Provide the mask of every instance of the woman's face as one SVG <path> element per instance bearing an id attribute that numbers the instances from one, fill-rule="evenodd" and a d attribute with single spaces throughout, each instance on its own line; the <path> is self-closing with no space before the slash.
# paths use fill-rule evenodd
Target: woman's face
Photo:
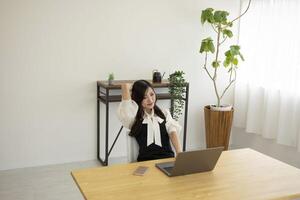
<path id="1" fill-rule="evenodd" d="M 155 93 L 152 88 L 149 87 L 146 91 L 145 94 L 144 98 L 142 102 L 142 107 L 147 110 L 149 110 L 153 109 L 156 101 L 156 97 Z"/>

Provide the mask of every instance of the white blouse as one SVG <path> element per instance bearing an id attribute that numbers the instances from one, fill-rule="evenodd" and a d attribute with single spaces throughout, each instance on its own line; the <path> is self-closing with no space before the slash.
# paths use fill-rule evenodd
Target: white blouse
<path id="1" fill-rule="evenodd" d="M 153 110 L 151 114 L 144 112 L 144 119 L 142 123 L 147 125 L 147 146 L 148 146 L 153 143 L 154 143 L 159 146 L 162 146 L 161 142 L 161 138 L 159 124 L 163 122 L 163 119 L 153 113 L 155 112 Z M 138 110 L 138 106 L 135 101 L 131 100 L 122 100 L 122 101 L 119 105 L 117 112 L 117 115 L 122 124 L 125 128 L 130 129 L 133 124 L 134 123 L 136 114 Z M 163 109 L 162 111 L 164 114 L 166 118 L 166 124 L 165 124 L 168 134 L 175 132 L 179 134 L 181 130 L 181 127 L 178 122 L 173 119 L 170 113 L 167 109 Z"/>

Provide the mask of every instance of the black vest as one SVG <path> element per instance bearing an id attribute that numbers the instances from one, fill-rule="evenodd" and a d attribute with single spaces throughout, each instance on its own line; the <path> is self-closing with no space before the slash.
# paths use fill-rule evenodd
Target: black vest
<path id="1" fill-rule="evenodd" d="M 150 144 L 152 145 L 147 146 L 147 124 L 142 124 L 141 128 L 139 132 L 135 137 L 139 146 L 139 154 L 137 160 L 138 161 L 142 161 L 158 159 L 173 157 L 174 157 L 174 153 L 172 150 L 170 143 L 169 136 L 167 132 L 165 124 L 165 119 L 163 122 L 159 124 L 160 128 L 161 140 L 162 147 L 159 146 L 154 143 Z"/>

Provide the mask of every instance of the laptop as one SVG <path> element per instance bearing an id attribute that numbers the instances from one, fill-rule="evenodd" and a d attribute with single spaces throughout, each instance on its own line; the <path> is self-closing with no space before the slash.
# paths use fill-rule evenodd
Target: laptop
<path id="1" fill-rule="evenodd" d="M 213 170 L 221 154 L 224 149 L 224 147 L 217 147 L 215 148 L 210 148 L 202 150 L 191 151 L 187 152 L 182 152 L 177 155 L 176 160 L 172 162 L 167 162 L 157 163 L 154 165 L 167 175 L 171 177 L 182 175 L 185 175 L 195 173 L 204 172 Z"/>

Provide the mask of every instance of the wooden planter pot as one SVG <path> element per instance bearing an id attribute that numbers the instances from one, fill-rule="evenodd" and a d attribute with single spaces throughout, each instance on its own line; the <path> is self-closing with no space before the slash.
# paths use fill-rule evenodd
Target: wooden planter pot
<path id="1" fill-rule="evenodd" d="M 209 106 L 205 106 L 204 108 L 205 122 L 206 140 L 206 144 L 207 148 L 217 147 L 224 146 L 224 150 L 228 150 L 229 141 L 232 124 L 233 116 L 233 108 L 229 111 L 212 111 Z"/>

